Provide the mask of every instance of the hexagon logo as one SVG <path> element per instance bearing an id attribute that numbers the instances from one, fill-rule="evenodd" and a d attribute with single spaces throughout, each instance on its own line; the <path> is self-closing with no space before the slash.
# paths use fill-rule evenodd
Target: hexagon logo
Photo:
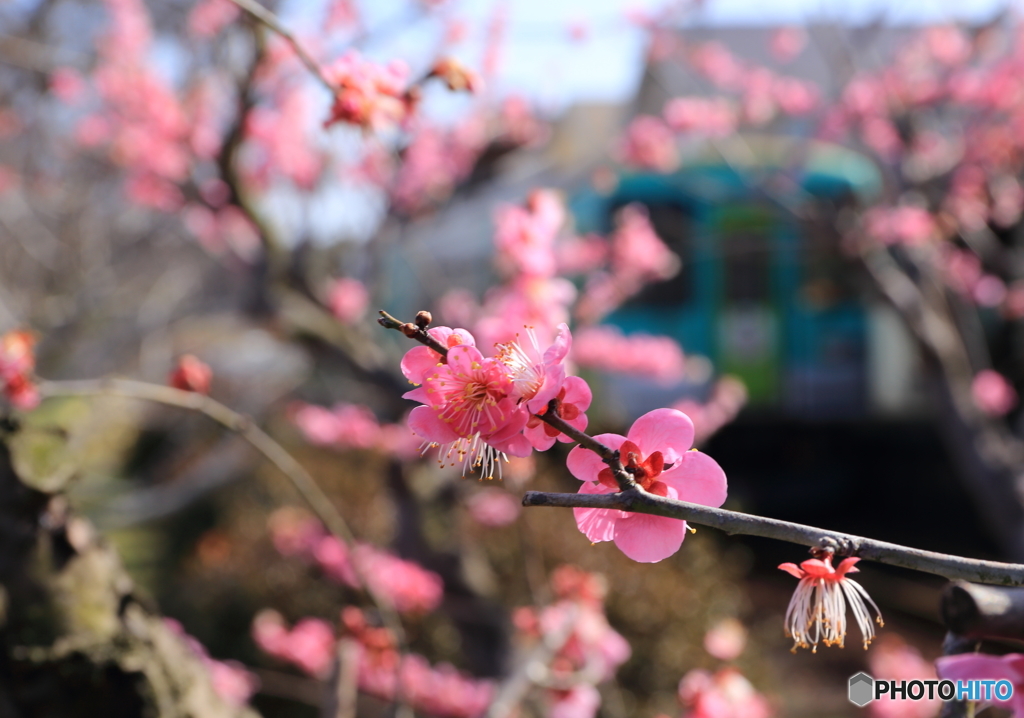
<path id="1" fill-rule="evenodd" d="M 862 671 L 849 679 L 849 700 L 859 707 L 864 707 L 873 700 L 873 678 Z"/>

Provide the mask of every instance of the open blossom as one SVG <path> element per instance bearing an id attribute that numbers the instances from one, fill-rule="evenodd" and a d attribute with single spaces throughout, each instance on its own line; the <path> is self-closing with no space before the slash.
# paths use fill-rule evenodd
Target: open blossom
<path id="1" fill-rule="evenodd" d="M 800 580 L 785 616 L 786 635 L 794 638 L 794 648 L 811 648 L 815 653 L 819 641 L 828 646 L 836 645 L 843 647 L 846 634 L 846 609 L 848 601 L 862 635 L 865 650 L 875 636 L 874 629 L 868 606 L 873 607 L 878 625 L 884 625 L 878 607 L 859 583 L 846 576 L 859 570 L 855 566 L 860 559 L 855 557 L 846 558 L 834 569 L 829 556 L 824 559 L 810 559 L 801 563 L 799 567 L 792 563 L 783 563 L 778 567 Z"/>
<path id="2" fill-rule="evenodd" d="M 587 428 L 588 421 L 585 411 L 591 406 L 592 392 L 584 380 L 579 377 L 572 376 L 566 378 L 559 391 L 551 400 L 555 403 L 553 409 L 554 413 L 576 429 L 583 431 Z M 537 416 L 530 416 L 523 434 L 533 447 L 540 451 L 549 450 L 556 440 L 569 443 L 572 439 Z M 549 406 L 542 406 L 535 413 L 543 416 L 549 410 Z"/>
<path id="3" fill-rule="evenodd" d="M 622 464 L 644 490 L 660 496 L 715 507 L 723 505 L 727 494 L 727 480 L 721 468 L 709 455 L 691 449 L 694 436 L 693 424 L 685 414 L 671 409 L 657 409 L 638 418 L 625 437 L 613 434 L 598 435 L 595 439 L 619 453 Z M 686 521 L 615 510 L 575 508 L 574 512 L 578 527 L 592 542 L 613 541 L 624 554 L 638 562 L 657 562 L 674 554 L 681 546 L 687 530 Z M 585 494 L 617 493 L 619 489 L 611 471 L 596 453 L 577 446 L 569 454 L 567 464 L 571 474 L 585 482 L 578 493 Z"/>
<path id="4" fill-rule="evenodd" d="M 439 353 L 427 346 L 416 346 L 407 351 L 401 362 L 401 369 L 407 380 L 416 385 L 422 385 L 427 377 L 434 372 L 437 366 L 447 361 Z M 461 345 L 475 346 L 475 339 L 466 329 L 454 329 L 444 326 L 437 326 L 429 329 L 427 334 L 448 349 Z"/>
<path id="5" fill-rule="evenodd" d="M 449 350 L 446 362 L 425 378 L 422 386 L 403 396 L 426 405 L 414 408 L 409 417 L 409 425 L 416 434 L 439 448 L 439 460 L 463 463 L 464 471 L 470 467 L 480 467 L 484 476 L 492 477 L 505 453 L 525 457 L 531 449 L 521 432 L 528 419 L 527 410 L 519 403 L 507 366 L 498 358 L 485 358 L 474 346 L 458 345 Z"/>

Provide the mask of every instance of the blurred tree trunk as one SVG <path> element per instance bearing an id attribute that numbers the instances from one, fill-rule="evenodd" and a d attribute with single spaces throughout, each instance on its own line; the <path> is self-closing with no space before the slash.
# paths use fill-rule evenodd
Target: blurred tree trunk
<path id="1" fill-rule="evenodd" d="M 105 718 L 257 718 L 250 708 L 228 706 L 215 692 L 205 665 L 183 638 L 155 612 L 135 598 L 132 583 L 115 553 L 96 535 L 87 521 L 68 512 L 66 502 L 54 485 L 64 482 L 53 477 L 32 476 L 26 461 L 18 461 L 9 444 L 17 435 L 0 436 L 0 625 L 0 718 L 101 716 Z"/>

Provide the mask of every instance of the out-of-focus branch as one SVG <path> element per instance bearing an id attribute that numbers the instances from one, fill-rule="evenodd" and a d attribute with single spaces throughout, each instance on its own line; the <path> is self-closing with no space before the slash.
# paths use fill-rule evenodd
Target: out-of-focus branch
<path id="1" fill-rule="evenodd" d="M 301 61 L 329 92 L 334 93 L 336 88 L 327 78 L 320 66 L 301 45 L 292 33 L 283 26 L 275 14 L 253 0 L 231 0 L 239 7 L 261 23 L 287 41 Z"/>
<path id="2" fill-rule="evenodd" d="M 42 397 L 93 396 L 105 395 L 145 400 L 199 412 L 226 428 L 239 434 L 286 476 L 331 534 L 351 548 L 356 540 L 347 523 L 334 506 L 329 496 L 324 492 L 305 468 L 280 445 L 247 417 L 240 414 L 211 398 L 197 393 L 149 383 L 119 379 L 41 382 L 39 389 Z M 405 654 L 406 638 L 400 619 L 389 597 L 375 590 L 357 562 L 352 566 L 367 593 L 376 606 L 386 626 L 394 635 L 400 654 Z"/>
<path id="3" fill-rule="evenodd" d="M 779 520 L 683 502 L 651 494 L 639 488 L 612 494 L 575 494 L 528 492 L 523 497 L 523 506 L 541 506 L 609 509 L 674 518 L 719 529 L 731 535 L 749 535 L 775 539 L 806 546 L 830 549 L 841 555 L 855 555 L 864 559 L 956 579 L 1009 586 L 1024 585 L 1024 565 L 965 558 L 907 547 L 890 543 Z"/>

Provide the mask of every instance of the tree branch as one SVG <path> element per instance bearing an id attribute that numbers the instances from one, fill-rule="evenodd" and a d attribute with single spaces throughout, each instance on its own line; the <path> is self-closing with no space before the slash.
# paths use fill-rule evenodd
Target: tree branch
<path id="1" fill-rule="evenodd" d="M 765 537 L 811 547 L 831 548 L 840 555 L 855 555 L 861 558 L 954 579 L 1010 586 L 1024 585 L 1024 565 L 966 558 L 917 549 L 800 524 L 683 502 L 651 494 L 639 488 L 624 492 L 592 495 L 536 492 L 525 492 L 523 506 L 540 506 L 609 509 L 667 517 L 719 529 L 731 535 L 745 535 Z"/>

